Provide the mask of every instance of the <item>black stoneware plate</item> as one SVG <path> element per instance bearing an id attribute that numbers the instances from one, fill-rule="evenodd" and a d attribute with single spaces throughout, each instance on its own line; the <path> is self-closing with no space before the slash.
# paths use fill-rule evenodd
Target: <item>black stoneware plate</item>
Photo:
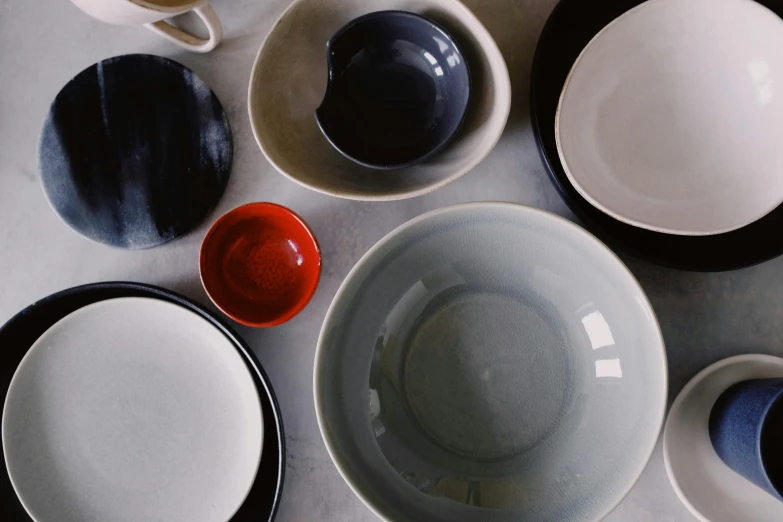
<path id="1" fill-rule="evenodd" d="M 457 43 L 441 26 L 422 16 L 402 11 L 378 11 L 356 18 L 340 29 L 327 43 L 328 84 L 323 103 L 316 109 L 316 120 L 325 137 L 340 152 L 350 159 L 364 166 L 381 169 L 395 169 L 408 167 L 423 161 L 443 148 L 456 133 L 466 115 L 470 93 L 470 77 L 468 65 Z"/>
<path id="2" fill-rule="evenodd" d="M 274 519 L 281 496 L 285 466 L 285 441 L 280 410 L 269 379 L 250 349 L 234 331 L 210 312 L 187 298 L 155 286 L 128 282 L 105 282 L 71 288 L 51 295 L 29 306 L 9 320 L 0 330 L 0 402 L 4 404 L 9 385 L 18 365 L 33 343 L 56 322 L 73 312 L 92 303 L 120 297 L 144 297 L 158 299 L 177 304 L 195 313 L 208 321 L 221 331 L 235 346 L 244 359 L 259 392 L 265 428 L 262 455 L 256 479 L 245 501 L 233 518 L 232 522 L 268 522 Z M 32 521 L 17 498 L 10 481 L 3 456 L 0 477 L 0 520 L 7 522 L 28 522 Z"/>
<path id="3" fill-rule="evenodd" d="M 579 0 L 561 0 L 551 14 L 542 32 L 536 50 L 532 69 L 531 86 L 531 119 L 541 157 L 555 186 L 575 215 L 594 233 L 613 248 L 664 266 L 695 271 L 719 271 L 736 269 L 766 261 L 783 253 L 783 205 L 752 224 L 731 232 L 709 236 L 678 236 L 641 229 L 618 221 L 594 207 L 583 198 L 570 183 L 561 165 L 555 140 L 555 115 L 563 85 L 574 62 L 588 42 L 604 27 L 623 13 L 642 3 L 640 0 L 605 0 L 594 2 Z M 758 2 L 783 16 L 783 0 L 762 0 Z"/>
<path id="4" fill-rule="evenodd" d="M 44 191 L 52 207 L 71 228 L 89 239 L 116 247 L 133 249 L 153 247 L 187 233 L 212 211 L 223 194 L 231 172 L 233 148 L 229 122 L 219 100 L 206 84 L 187 68 L 169 59 L 148 55 L 125 55 L 104 60 L 85 69 L 66 84 L 54 99 L 43 126 L 39 146 L 39 165 Z"/>

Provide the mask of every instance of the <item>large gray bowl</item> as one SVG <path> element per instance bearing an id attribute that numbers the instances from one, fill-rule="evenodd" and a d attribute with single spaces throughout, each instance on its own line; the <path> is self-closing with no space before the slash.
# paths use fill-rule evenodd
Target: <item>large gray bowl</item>
<path id="1" fill-rule="evenodd" d="M 314 375 L 315 404 L 321 432 L 333 460 L 353 491 L 384 520 L 447 522 L 589 521 L 602 519 L 630 490 L 648 461 L 662 425 L 667 395 L 667 373 L 664 345 L 653 310 L 638 283 L 618 258 L 589 233 L 562 218 L 518 204 L 474 203 L 440 209 L 407 222 L 380 241 L 354 267 L 339 290 L 326 316 L 317 347 Z"/>

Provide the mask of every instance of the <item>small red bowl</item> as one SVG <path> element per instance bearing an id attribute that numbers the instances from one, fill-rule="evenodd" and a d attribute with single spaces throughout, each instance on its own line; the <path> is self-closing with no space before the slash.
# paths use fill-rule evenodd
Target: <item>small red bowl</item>
<path id="1" fill-rule="evenodd" d="M 200 274 L 203 285 L 209 297 L 220 310 L 237 322 L 252 327 L 268 327 L 281 324 L 291 319 L 307 305 L 317 288 L 321 269 L 321 252 L 315 236 L 303 219 L 287 208 L 272 203 L 258 202 L 238 207 L 221 216 L 212 226 L 202 242 L 200 253 Z"/>

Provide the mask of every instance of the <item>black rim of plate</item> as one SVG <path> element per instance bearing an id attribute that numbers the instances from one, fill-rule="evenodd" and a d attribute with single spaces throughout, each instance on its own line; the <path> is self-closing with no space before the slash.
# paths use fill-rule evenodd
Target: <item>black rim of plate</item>
<path id="1" fill-rule="evenodd" d="M 268 377 L 250 348 L 231 328 L 209 311 L 189 299 L 175 293 L 156 286 L 131 282 L 103 282 L 74 287 L 55 293 L 32 304 L 11 318 L 0 330 L 0 399 L 4 405 L 10 382 L 20 361 L 35 341 L 58 320 L 83 307 L 93 303 L 115 298 L 130 297 L 146 297 L 177 304 L 205 319 L 223 333 L 242 355 L 259 392 L 265 425 L 265 437 L 259 469 L 252 487 L 242 506 L 232 518 L 232 522 L 259 521 L 273 521 L 281 499 L 285 467 L 285 440 L 281 414 L 277 400 Z M 13 490 L 3 456 L 0 478 L 0 519 L 10 521 L 32 521 Z"/>
<path id="2" fill-rule="evenodd" d="M 531 72 L 531 119 L 537 145 L 543 162 L 556 189 L 574 214 L 597 236 L 614 249 L 660 265 L 683 270 L 708 272 L 738 269 L 766 261 L 783 254 L 783 204 L 752 224 L 731 232 L 708 236 L 683 236 L 660 233 L 632 226 L 615 219 L 594 207 L 581 196 L 569 181 L 559 159 L 555 138 L 555 115 L 563 85 L 575 60 L 590 40 L 604 27 L 620 15 L 642 3 L 642 0 L 605 0 L 601 2 L 587 2 L 583 0 L 561 0 L 553 10 L 543 29 L 536 48 Z M 783 15 L 783 0 L 757 0 L 778 15 Z"/>

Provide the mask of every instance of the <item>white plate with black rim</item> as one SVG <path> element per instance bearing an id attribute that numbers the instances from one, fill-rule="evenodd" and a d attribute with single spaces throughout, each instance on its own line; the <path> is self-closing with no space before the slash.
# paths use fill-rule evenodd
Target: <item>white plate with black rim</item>
<path id="1" fill-rule="evenodd" d="M 19 364 L 6 396 L 2 422 L 3 448 L 8 472 L 16 494 L 30 516 L 38 522 L 101 520 L 147 520 L 226 521 L 239 509 L 252 486 L 258 470 L 263 442 L 263 421 L 258 392 L 242 357 L 224 335 L 201 317 L 177 305 L 154 299 L 120 298 L 88 305 L 61 319 L 36 341 Z"/>

